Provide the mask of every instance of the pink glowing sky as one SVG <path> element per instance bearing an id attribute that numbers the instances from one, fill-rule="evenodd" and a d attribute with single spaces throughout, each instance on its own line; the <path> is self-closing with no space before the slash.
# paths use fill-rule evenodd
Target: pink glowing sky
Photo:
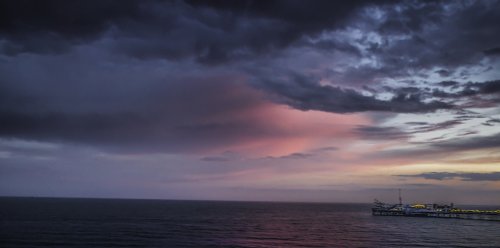
<path id="1" fill-rule="evenodd" d="M 405 201 L 416 202 L 500 204 L 500 58 L 499 1 L 488 1 L 464 3 L 444 2 L 340 3 L 320 0 L 312 4 L 271 1 L 253 2 L 239 1 L 199 2 L 195 1 L 151 2 L 132 1 L 127 6 L 114 3 L 85 3 L 88 8 L 75 8 L 67 4 L 47 5 L 43 12 L 11 2 L 4 6 L 6 23 L 0 33 L 0 196 L 42 196 L 229 200 L 350 202 L 371 202 L 374 197 L 389 202 L 397 200 L 397 188 L 403 189 Z M 68 16 L 72 16 L 83 22 L 68 22 Z"/>

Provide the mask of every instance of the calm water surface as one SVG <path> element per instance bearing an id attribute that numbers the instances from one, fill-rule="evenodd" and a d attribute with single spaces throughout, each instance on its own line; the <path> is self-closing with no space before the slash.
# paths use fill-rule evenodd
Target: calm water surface
<path id="1" fill-rule="evenodd" d="M 371 217 L 370 209 L 371 205 L 365 204 L 266 203 L 195 201 L 125 200 L 89 199 L 24 198 L 0 198 L 0 247 L 500 247 L 500 222 L 469 220 L 400 217 Z"/>

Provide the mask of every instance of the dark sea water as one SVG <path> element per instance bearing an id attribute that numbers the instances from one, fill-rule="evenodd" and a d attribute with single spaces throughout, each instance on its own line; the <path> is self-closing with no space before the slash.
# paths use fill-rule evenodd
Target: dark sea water
<path id="1" fill-rule="evenodd" d="M 40 198 L 0 198 L 0 247 L 500 247 L 500 222 L 470 220 L 371 216 L 370 204 L 272 203 L 242 202 L 190 201 L 132 200 Z"/>

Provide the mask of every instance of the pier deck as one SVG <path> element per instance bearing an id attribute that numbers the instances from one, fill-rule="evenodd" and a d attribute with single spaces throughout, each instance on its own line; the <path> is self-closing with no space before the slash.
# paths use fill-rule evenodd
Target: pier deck
<path id="1" fill-rule="evenodd" d="M 423 212 L 405 212 L 404 210 L 388 209 L 381 209 L 373 208 L 371 213 L 375 216 L 395 216 L 418 217 L 443 218 L 468 219 L 479 220 L 500 221 L 500 212 L 496 211 L 490 211 L 468 210 L 456 210 L 439 212 L 435 211 Z"/>

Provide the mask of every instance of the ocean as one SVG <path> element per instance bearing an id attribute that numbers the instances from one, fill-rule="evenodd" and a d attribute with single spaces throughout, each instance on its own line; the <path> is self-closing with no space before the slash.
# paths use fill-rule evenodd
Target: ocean
<path id="1" fill-rule="evenodd" d="M 18 198 L 2 197 L 0 201 L 0 247 L 210 247 L 406 247 L 500 247 L 500 222 L 472 220 L 372 216 L 370 210 L 371 204 L 302 203 L 196 201 L 148 200 L 52 198 Z"/>

